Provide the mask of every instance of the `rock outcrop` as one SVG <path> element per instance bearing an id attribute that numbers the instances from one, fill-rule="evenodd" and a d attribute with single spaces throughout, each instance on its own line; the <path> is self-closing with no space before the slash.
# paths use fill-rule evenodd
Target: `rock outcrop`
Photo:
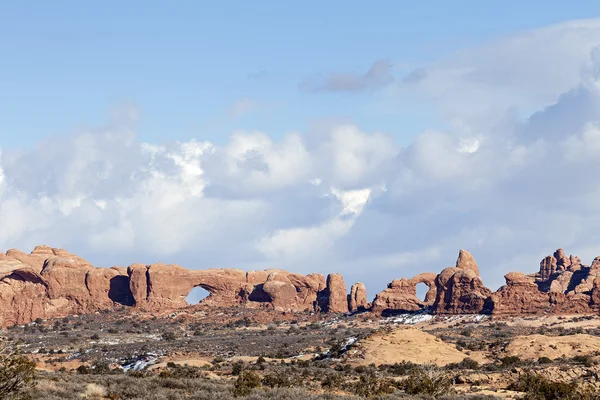
<path id="1" fill-rule="evenodd" d="M 437 289 L 435 284 L 436 274 L 432 273 L 422 273 L 410 279 L 396 279 L 389 283 L 387 289 L 377 294 L 372 304 L 372 310 L 378 312 L 384 313 L 397 312 L 408 312 L 421 310 L 432 305 L 435 301 Z M 416 286 L 421 283 L 427 285 L 428 289 L 423 302 L 417 296 L 417 291 Z"/>
<path id="2" fill-rule="evenodd" d="M 491 290 L 485 287 L 481 279 L 473 269 L 451 268 L 444 269 L 436 279 L 437 294 L 436 299 L 433 305 L 433 311 L 438 314 L 468 314 L 481 313 L 484 309 L 486 299 L 492 294 Z"/>
<path id="3" fill-rule="evenodd" d="M 348 297 L 348 303 L 349 311 L 353 312 L 356 311 L 363 311 L 370 308 L 367 299 L 367 294 L 366 287 L 362 282 L 357 282 L 351 286 L 350 293 Z"/>
<path id="4" fill-rule="evenodd" d="M 64 250 L 39 245 L 29 255 L 14 249 L 0 255 L 0 326 L 24 323 L 40 318 L 58 317 L 76 313 L 92 312 L 115 307 L 130 306 L 149 311 L 171 310 L 188 306 L 186 298 L 194 287 L 202 287 L 210 293 L 204 302 L 218 306 L 241 305 L 247 307 L 259 307 L 287 311 L 299 311 L 348 312 L 348 296 L 342 276 L 338 274 L 330 274 L 327 279 L 321 274 L 300 275 L 281 270 L 247 271 L 236 269 L 189 270 L 178 265 L 158 264 L 133 264 L 128 267 L 96 268 L 87 261 Z M 354 291 L 357 307 L 366 307 L 366 290 L 363 286 Z"/>
<path id="5" fill-rule="evenodd" d="M 327 275 L 326 287 L 320 296 L 319 303 L 321 312 L 344 313 L 349 312 L 346 286 L 343 278 L 341 274 L 336 273 Z"/>
<path id="6" fill-rule="evenodd" d="M 368 304 L 365 284 L 359 283 L 353 284 L 349 294 L 341 274 L 316 274 L 302 275 L 276 269 L 246 272 L 239 269 L 189 270 L 178 265 L 162 264 L 133 264 L 128 267 L 96 268 L 86 260 L 64 250 L 40 245 L 29 254 L 13 249 L 0 256 L 0 326 L 25 323 L 40 318 L 60 317 L 75 313 L 84 313 L 121 307 L 133 307 L 154 312 L 168 311 L 188 306 L 186 298 L 194 287 L 204 288 L 211 294 L 202 302 L 218 306 L 236 306 L 271 309 L 282 311 L 303 311 L 345 313 L 349 311 L 368 310 L 378 313 L 429 311 L 438 314 L 462 314 L 485 313 L 513 315 L 547 313 L 586 313 L 600 311 L 600 257 L 595 258 L 591 265 L 583 265 L 579 257 L 566 254 L 562 248 L 541 260 L 538 272 L 526 275 L 520 272 L 511 272 L 505 275 L 506 284 L 494 293 L 485 287 L 479 275 L 479 268 L 472 255 L 467 250 L 460 250 L 455 266 L 446 268 L 439 273 L 423 273 L 409 279 L 395 279 Z M 427 285 L 428 290 L 423 301 L 417 297 L 417 284 Z"/>
<path id="7" fill-rule="evenodd" d="M 540 263 L 539 272 L 528 275 L 517 272 L 511 272 L 505 276 L 506 284 L 490 296 L 487 303 L 487 311 L 494 314 L 516 315 L 521 314 L 556 313 L 588 313 L 597 311 L 600 306 L 600 286 L 600 258 L 596 258 L 591 266 L 582 265 L 580 258 L 572 255 L 567 257 L 563 249 L 558 249 L 551 255 L 545 257 Z"/>

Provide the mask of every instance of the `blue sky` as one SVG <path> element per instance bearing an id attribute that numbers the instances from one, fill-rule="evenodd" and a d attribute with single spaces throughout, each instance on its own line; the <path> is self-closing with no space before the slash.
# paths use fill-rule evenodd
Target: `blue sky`
<path id="1" fill-rule="evenodd" d="M 453 53 L 514 32 L 543 26 L 566 20 L 596 16 L 600 8 L 595 1 L 381 1 L 371 5 L 361 1 L 252 2 L 230 1 L 208 2 L 195 1 L 161 2 L 157 1 L 99 2 L 54 1 L 50 2 L 4 2 L 0 7 L 0 143 L 4 146 L 31 146 L 39 139 L 101 124 L 106 121 L 111 111 L 124 104 L 135 104 L 142 116 L 139 128 L 140 138 L 152 141 L 183 140 L 198 136 L 222 143 L 234 128 L 265 130 L 276 136 L 291 131 L 306 131 L 321 120 L 352 120 L 366 129 L 393 132 L 404 142 L 424 128 L 444 124 L 428 106 L 408 111 L 394 106 L 382 107 L 386 93 L 305 93 L 298 89 L 299 83 L 314 75 L 336 72 L 363 73 L 377 59 L 388 59 L 394 64 L 393 75 L 398 79 L 413 69 Z M 247 112 L 231 112 L 238 102 L 247 103 Z"/>
<path id="2" fill-rule="evenodd" d="M 236 267 L 247 269 L 282 268 L 301 273 L 342 271 L 348 282 L 364 281 L 371 296 L 393 278 L 409 277 L 425 271 L 437 272 L 454 262 L 460 248 L 473 252 L 485 283 L 495 289 L 509 270 L 536 271 L 540 259 L 560 246 L 588 263 L 600 253 L 600 208 L 598 204 L 600 160 L 600 6 L 594 1 L 488 1 L 380 1 L 373 5 L 357 1 L 297 2 L 103 1 L 3 2 L 0 8 L 0 247 L 29 250 L 44 243 L 80 254 L 97 266 L 126 265 L 135 262 L 175 262 L 189 268 Z"/>

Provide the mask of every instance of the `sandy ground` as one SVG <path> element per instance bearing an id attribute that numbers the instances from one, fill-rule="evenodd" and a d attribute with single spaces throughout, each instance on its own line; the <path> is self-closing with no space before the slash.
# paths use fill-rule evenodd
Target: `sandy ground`
<path id="1" fill-rule="evenodd" d="M 578 355 L 584 355 L 596 352 L 600 352 L 600 338 L 598 337 L 585 334 L 579 334 L 575 335 L 559 336 L 554 337 L 539 335 L 520 336 L 512 339 L 506 349 L 507 353 L 526 359 L 531 359 L 536 360 L 542 357 L 547 357 L 551 359 L 555 359 L 564 356 L 569 358 Z"/>
<path id="2" fill-rule="evenodd" d="M 384 364 L 392 364 L 403 361 L 408 361 L 421 364 L 432 363 L 439 365 L 446 365 L 450 363 L 459 362 L 468 357 L 475 359 L 483 357 L 472 353 L 468 356 L 451 345 L 432 335 L 415 328 L 399 328 L 388 334 L 376 334 L 360 342 L 357 350 L 350 350 L 350 360 L 361 365 L 367 365 L 373 363 L 377 365 Z"/>

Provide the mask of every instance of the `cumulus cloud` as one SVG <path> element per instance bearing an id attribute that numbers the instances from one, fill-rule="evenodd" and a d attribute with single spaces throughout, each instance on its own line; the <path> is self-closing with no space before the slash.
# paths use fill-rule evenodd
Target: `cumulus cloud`
<path id="1" fill-rule="evenodd" d="M 392 83 L 394 79 L 392 74 L 393 64 L 388 60 L 377 60 L 371 66 L 368 71 L 362 74 L 336 72 L 325 76 L 315 76 L 307 79 L 300 83 L 299 88 L 304 91 L 311 92 L 337 92 L 356 93 L 374 90 L 381 88 Z"/>
<path id="2" fill-rule="evenodd" d="M 28 248 L 43 242 L 70 249 L 100 264 L 165 261 L 180 263 L 190 268 L 224 267 L 261 268 L 287 268 L 301 273 L 342 271 L 349 284 L 359 279 L 367 283 L 371 296 L 393 278 L 440 270 L 454 262 L 459 248 L 471 249 L 480 265 L 484 281 L 494 288 L 503 283 L 502 275 L 511 270 L 534 271 L 542 257 L 560 246 L 589 262 L 600 253 L 599 215 L 600 131 L 599 53 L 600 21 L 578 21 L 520 34 L 427 66 L 418 79 L 397 83 L 396 95 L 420 95 L 448 118 L 450 128 L 421 131 L 403 148 L 390 136 L 346 123 L 334 125 L 318 137 L 294 132 L 275 139 L 271 132 L 236 131 L 221 145 L 199 140 L 167 143 L 142 143 L 137 139 L 135 123 L 123 119 L 92 131 L 46 141 L 31 149 L 2 149 L 0 157 L 0 247 Z"/>

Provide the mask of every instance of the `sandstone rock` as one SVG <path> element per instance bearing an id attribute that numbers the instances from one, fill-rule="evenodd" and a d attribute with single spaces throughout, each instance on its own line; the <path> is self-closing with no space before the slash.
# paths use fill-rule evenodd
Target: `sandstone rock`
<path id="1" fill-rule="evenodd" d="M 506 284 L 490 296 L 489 307 L 488 311 L 494 314 L 514 315 L 527 314 L 535 314 L 542 313 L 549 309 L 549 294 L 540 292 L 536 284 L 531 278 L 520 272 L 512 272 L 505 275 Z"/>
<path id="2" fill-rule="evenodd" d="M 456 268 L 460 269 L 469 270 L 473 271 L 479 277 L 479 270 L 478 266 L 470 252 L 461 249 L 456 263 Z"/>
<path id="3" fill-rule="evenodd" d="M 552 275 L 558 270 L 557 261 L 555 257 L 551 256 L 546 256 L 540 263 L 540 267 L 539 271 L 540 279 L 543 282 L 549 280 Z"/>
<path id="4" fill-rule="evenodd" d="M 275 310 L 284 311 L 295 309 L 297 301 L 296 298 L 296 287 L 284 276 L 277 276 L 277 273 L 269 275 L 267 280 L 263 285 L 263 289 L 269 297 L 271 303 Z"/>
<path id="5" fill-rule="evenodd" d="M 86 285 L 86 277 L 89 270 L 94 268 L 89 264 L 83 263 L 77 258 L 55 256 L 46 260 L 43 268 L 40 274 L 47 283 L 47 291 L 49 299 L 57 299 L 61 297 L 73 302 L 78 309 L 86 304 L 91 300 L 89 291 Z"/>
<path id="6" fill-rule="evenodd" d="M 436 296 L 436 288 L 435 281 L 437 275 L 432 273 L 422 273 L 410 279 L 394 279 L 388 286 L 388 288 L 377 294 L 372 305 L 372 310 L 378 312 L 386 313 L 394 311 L 399 312 L 406 312 L 417 311 L 433 304 Z M 420 283 L 425 283 L 429 289 L 425 297 L 425 301 L 421 301 L 417 296 L 416 286 Z"/>
<path id="7" fill-rule="evenodd" d="M 351 288 L 350 293 L 348 300 L 349 304 L 349 310 L 353 312 L 355 311 L 364 310 L 368 307 L 366 287 L 362 282 L 358 282 L 353 284 Z"/>
<path id="8" fill-rule="evenodd" d="M 417 298 L 416 291 L 416 286 L 412 284 L 405 278 L 393 280 L 388 286 L 388 288 L 377 294 L 373 302 L 372 307 L 373 311 L 385 313 L 395 311 L 399 312 L 416 311 L 421 310 L 425 305 Z"/>
<path id="9" fill-rule="evenodd" d="M 561 293 L 565 293 L 567 292 L 573 276 L 573 272 L 569 271 L 565 271 L 550 283 L 550 292 Z"/>
<path id="10" fill-rule="evenodd" d="M 570 265 L 569 270 L 574 272 L 580 270 L 582 265 L 581 259 L 577 256 L 571 255 L 570 258 Z"/>
<path id="11" fill-rule="evenodd" d="M 189 270 L 177 265 L 157 264 L 146 265 L 134 264 L 128 267 L 96 268 L 85 260 L 64 250 L 45 246 L 38 246 L 29 255 L 14 249 L 0 255 L 0 325 L 30 322 L 39 317 L 45 318 L 110 309 L 116 306 L 133 306 L 158 312 L 187 306 L 186 297 L 194 287 L 201 287 L 211 293 L 203 302 L 220 306 L 264 307 L 284 311 L 298 311 L 309 310 L 340 313 L 369 307 L 364 284 L 354 284 L 349 296 L 341 274 L 331 274 L 326 278 L 321 274 L 300 275 L 277 269 L 246 272 L 236 269 Z M 455 266 L 444 269 L 440 274 L 424 273 L 409 279 L 395 279 L 374 299 L 372 311 L 418 311 L 430 306 L 434 313 L 453 314 L 488 312 L 496 314 L 567 313 L 585 313 L 600 309 L 600 257 L 596 258 L 589 267 L 581 264 L 579 257 L 567 255 L 561 248 L 552 256 L 545 257 L 540 264 L 539 273 L 528 275 L 514 271 L 505 275 L 506 284 L 495 293 L 486 288 L 480 278 L 477 264 L 469 252 L 461 249 Z M 429 289 L 423 302 L 416 295 L 416 285 L 425 283 Z"/>
<path id="12" fill-rule="evenodd" d="M 336 313 L 343 313 L 348 312 L 347 290 L 342 275 L 337 273 L 327 275 L 326 288 L 320 295 L 320 299 L 319 300 L 321 311 Z"/>
<path id="13" fill-rule="evenodd" d="M 431 306 L 435 301 L 437 292 L 437 288 L 435 282 L 437 275 L 429 272 L 425 272 L 418 275 L 410 279 L 409 278 L 409 283 L 416 286 L 421 283 L 425 284 L 428 288 L 425 297 L 424 302 L 423 302 L 425 306 Z"/>
<path id="14" fill-rule="evenodd" d="M 564 249 L 560 248 L 555 251 L 554 255 L 553 255 L 556 260 L 556 262 L 558 270 L 564 270 L 571 266 L 571 262 L 570 258 L 565 255 Z"/>
<path id="15" fill-rule="evenodd" d="M 449 279 L 447 279 L 448 272 L 439 275 L 443 275 L 442 279 L 436 279 L 437 293 L 436 300 L 433 306 L 434 312 L 440 314 L 470 314 L 483 312 L 486 300 L 492 293 L 489 289 L 485 287 L 475 271 L 468 269 L 460 269 L 453 273 Z"/>

